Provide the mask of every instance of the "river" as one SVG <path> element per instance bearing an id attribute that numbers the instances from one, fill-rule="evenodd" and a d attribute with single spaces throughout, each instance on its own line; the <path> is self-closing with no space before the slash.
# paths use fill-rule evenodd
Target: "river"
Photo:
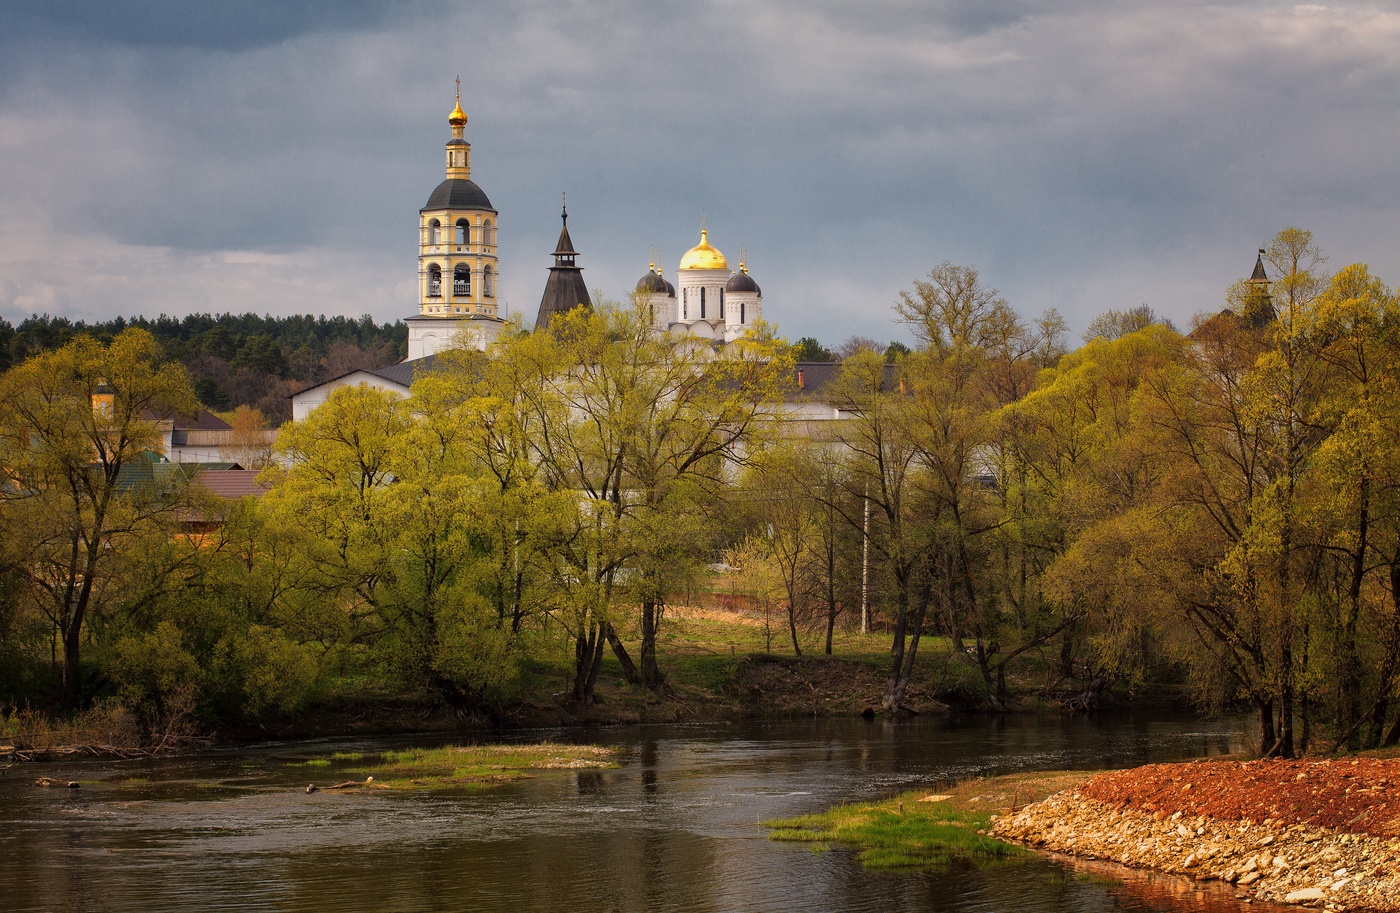
<path id="1" fill-rule="evenodd" d="M 554 772 L 485 792 L 371 794 L 304 793 L 311 774 L 297 762 L 335 751 L 376 750 L 404 740 L 338 740 L 271 743 L 159 760 L 18 765 L 0 773 L 0 912 L 281 911 L 497 913 L 634 913 L 638 911 L 746 911 L 1091 913 L 1239 909 L 1233 900 L 1180 894 L 1141 879 L 1120 883 L 1040 859 L 980 868 L 965 864 L 927 873 L 869 874 L 845 848 L 823 852 L 768 840 L 760 821 L 988 774 L 1037 769 L 1094 768 L 1217 755 L 1240 749 L 1241 724 L 1158 714 L 1141 716 L 927 719 L 898 722 L 850 719 L 503 733 L 500 740 L 580 740 L 620 747 L 624 756 L 619 770 Z M 39 789 L 32 784 L 41 775 L 81 781 L 80 789 Z M 413 744 L 442 744 L 438 736 Z"/>

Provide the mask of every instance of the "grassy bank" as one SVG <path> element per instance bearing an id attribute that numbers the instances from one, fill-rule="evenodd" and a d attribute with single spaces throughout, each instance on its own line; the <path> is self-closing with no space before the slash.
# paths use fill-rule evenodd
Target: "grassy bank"
<path id="1" fill-rule="evenodd" d="M 614 750 L 596 746 L 542 743 L 530 745 L 492 745 L 415 748 L 372 754 L 338 752 L 325 757 L 289 762 L 289 766 L 304 768 L 318 776 L 337 781 L 314 785 L 319 789 L 349 790 L 354 789 L 426 790 L 433 789 L 478 789 L 526 778 L 540 771 L 616 768 L 618 764 Z"/>
<path id="2" fill-rule="evenodd" d="M 722 721 L 739 719 L 853 716 L 879 706 L 888 678 L 890 635 L 884 631 L 865 634 L 838 625 L 831 655 L 824 655 L 824 629 L 805 629 L 800 639 L 803 655 L 795 656 L 781 619 L 709 606 L 668 608 L 658 635 L 658 657 L 667 686 L 658 692 L 627 683 L 612 651 L 605 652 L 594 705 L 582 708 L 571 701 L 572 646 L 560 631 L 552 635 L 557 642 L 520 659 L 517 676 L 489 704 L 450 707 L 439 692 L 405 689 L 386 679 L 365 655 L 347 650 L 320 676 L 304 703 L 291 712 L 265 708 L 256 715 L 163 713 L 144 721 L 113 697 L 67 723 L 38 712 L 0 712 L 0 756 L 39 760 L 74 753 L 109 755 L 187 750 L 210 741 L 233 743 L 266 739 L 465 731 L 536 726 Z M 988 690 L 971 658 L 940 637 L 926 636 L 921 642 L 916 671 L 905 704 L 926 713 L 985 708 Z M 1055 710 L 1057 693 L 1075 693 L 1083 688 L 1030 657 L 1010 677 L 1013 710 Z M 623 622 L 618 632 L 636 657 L 638 633 Z M 1134 705 L 1161 703 L 1161 693 L 1135 695 Z"/>
<path id="3" fill-rule="evenodd" d="M 872 869 L 891 869 L 943 865 L 955 858 L 992 861 L 1024 856 L 1028 851 L 987 835 L 993 818 L 1082 782 L 1091 774 L 1059 771 L 1009 775 L 968 781 L 944 792 L 912 791 L 883 801 L 839 806 L 820 814 L 767 822 L 773 840 L 811 843 L 819 847 L 837 843 L 858 847 L 861 863 Z"/>
<path id="4" fill-rule="evenodd" d="M 669 607 L 658 637 L 658 658 L 667 685 L 659 693 L 627 682 L 611 649 L 604 654 L 594 706 L 580 707 L 571 701 L 572 658 L 562 645 L 550 655 L 542 652 L 525 661 L 509 696 L 498 704 L 466 712 L 446 706 L 437 694 L 395 692 L 368 670 L 348 668 L 294 716 L 257 720 L 256 726 L 222 727 L 221 739 L 382 734 L 509 727 L 718 721 L 739 719 L 858 715 L 867 708 L 880 706 L 889 664 L 889 635 L 837 629 L 831 657 L 823 654 L 823 632 L 806 632 L 802 638 L 803 656 L 794 656 L 785 629 L 773 629 L 770 643 L 761 616 L 713 609 Z M 918 671 L 907 702 L 925 712 L 943 712 L 954 695 L 963 706 L 975 706 L 976 670 L 967 659 L 949 661 L 950 651 L 943 638 L 925 637 L 922 644 Z M 619 632 L 635 659 L 637 633 L 623 624 Z"/>

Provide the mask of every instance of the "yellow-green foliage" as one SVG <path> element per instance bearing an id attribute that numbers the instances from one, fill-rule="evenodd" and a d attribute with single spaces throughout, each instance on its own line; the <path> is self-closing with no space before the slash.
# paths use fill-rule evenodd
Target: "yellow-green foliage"
<path id="1" fill-rule="evenodd" d="M 119 682 L 123 696 L 134 704 L 163 697 L 176 691 L 183 685 L 187 687 L 192 686 L 201 671 L 196 660 L 183 646 L 181 632 L 172 622 L 162 620 L 154 630 L 142 635 L 120 639 L 115 646 L 116 662 L 112 664 L 115 679 Z"/>

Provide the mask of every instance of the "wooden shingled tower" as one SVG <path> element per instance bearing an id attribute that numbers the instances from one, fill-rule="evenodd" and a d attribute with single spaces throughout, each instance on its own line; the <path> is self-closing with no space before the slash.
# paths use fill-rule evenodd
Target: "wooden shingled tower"
<path id="1" fill-rule="evenodd" d="M 567 227 L 567 202 L 566 198 L 561 216 L 563 224 L 554 255 L 555 262 L 549 271 L 549 276 L 540 305 L 535 325 L 536 330 L 545 329 L 553 316 L 565 313 L 577 307 L 591 308 L 589 292 L 581 274 L 583 269 L 576 264 L 577 253 L 574 249 Z"/>

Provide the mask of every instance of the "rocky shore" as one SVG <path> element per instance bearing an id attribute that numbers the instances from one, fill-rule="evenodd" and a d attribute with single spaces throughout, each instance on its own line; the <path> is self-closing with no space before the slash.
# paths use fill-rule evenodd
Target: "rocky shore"
<path id="1" fill-rule="evenodd" d="M 1241 897 L 1344 911 L 1400 911 L 1400 792 L 1400 761 L 1326 761 L 1201 762 L 1148 767 L 1107 773 L 993 821 L 991 833 L 1000 838 L 1081 858 L 1098 859 L 1204 881 L 1215 880 L 1232 884 Z"/>

